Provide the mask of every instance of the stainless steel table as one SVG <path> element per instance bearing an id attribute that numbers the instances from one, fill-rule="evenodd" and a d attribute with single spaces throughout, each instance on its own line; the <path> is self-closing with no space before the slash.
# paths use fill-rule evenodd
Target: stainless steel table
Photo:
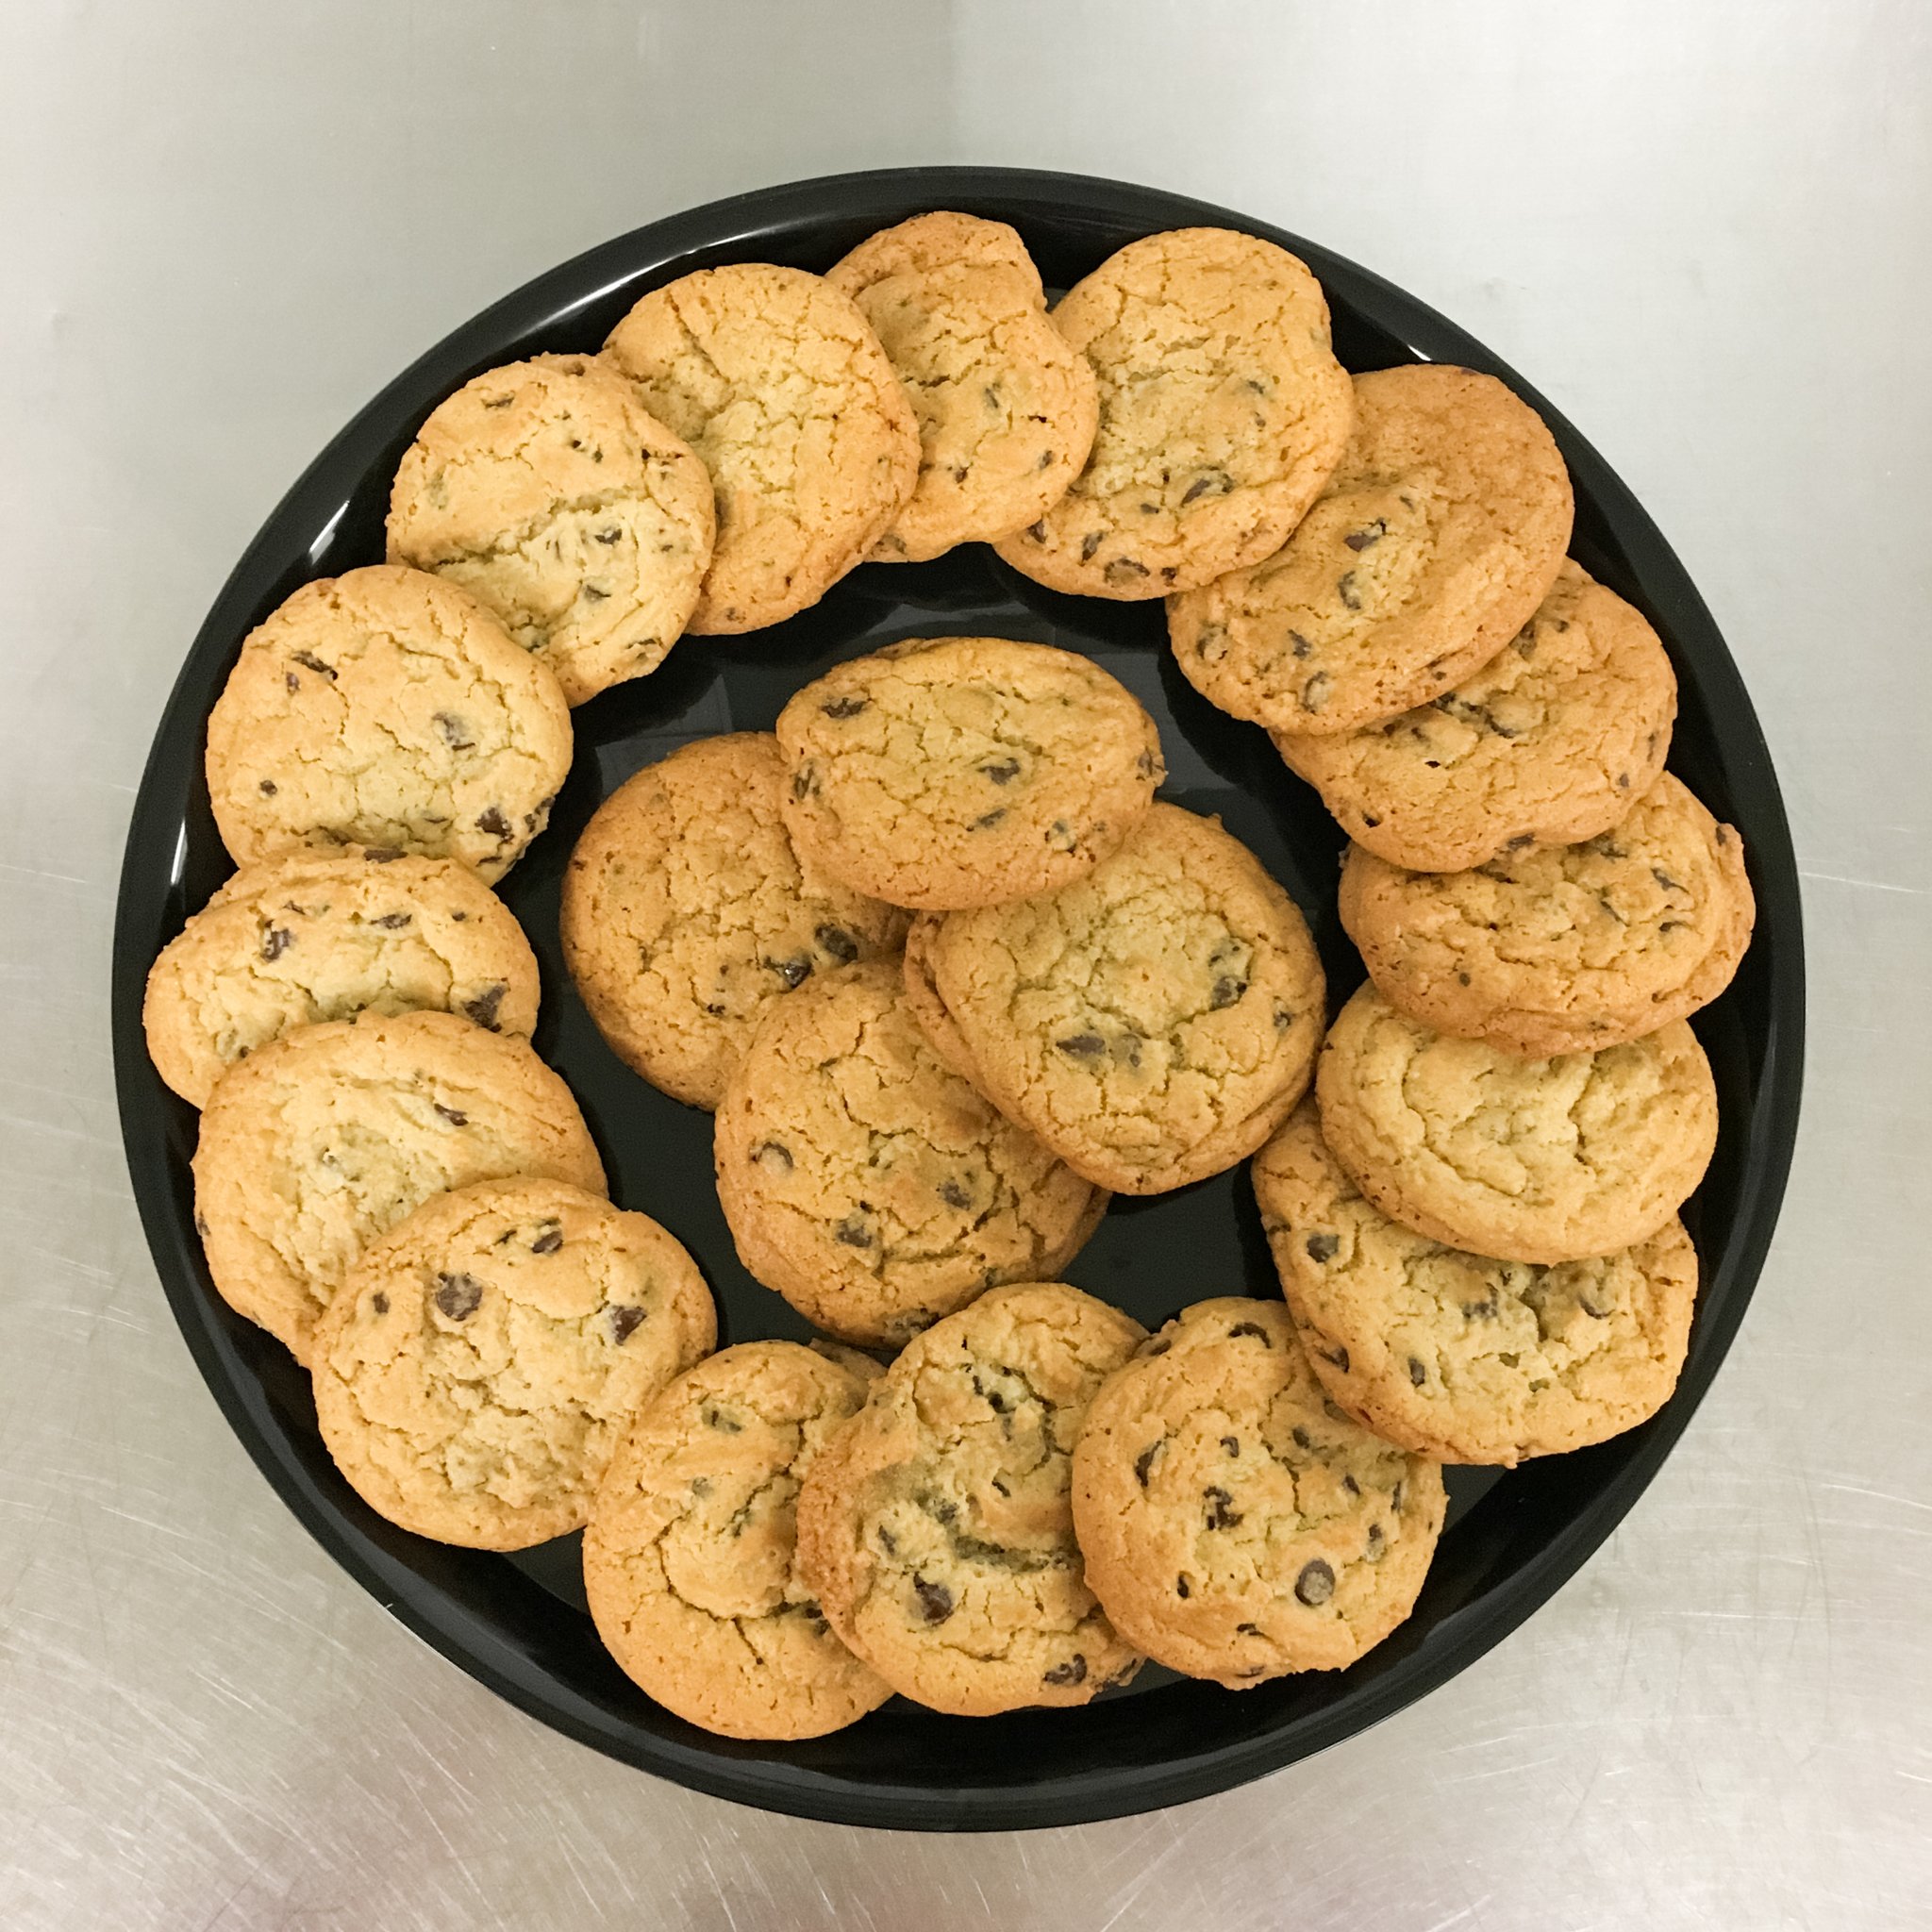
<path id="1" fill-rule="evenodd" d="M 0 1925 L 28 1928 L 543 1926 L 616 1922 L 716 1932 L 894 1932 L 917 1926 L 1486 1929 L 1932 1924 L 1931 1310 L 1921 1232 L 1932 1174 L 1932 638 L 1928 638 L 1932 14 L 1906 0 L 1628 0 L 1617 8 L 1387 0 L 1373 8 L 1140 0 L 628 4 L 12 0 L 0 13 Z M 1240 1792 L 1133 1823 L 979 1840 L 908 1840 L 762 1817 L 651 1781 L 541 1731 L 417 1643 L 308 1542 L 231 1440 L 174 1331 L 130 1207 L 111 1102 L 105 998 L 112 896 L 126 813 L 153 724 L 192 627 L 259 517 L 325 437 L 408 358 L 490 298 L 572 251 L 680 206 L 771 179 L 918 159 L 1020 161 L 1131 176 L 1205 194 L 1320 238 L 1435 301 L 1526 372 L 1620 467 L 1686 557 L 1742 661 L 1782 772 L 1807 883 L 1813 997 L 1807 1110 L 1785 1221 L 1739 1346 L 1675 1457 L 1620 1533 L 1547 1609 L 1457 1682 L 1375 1732 Z"/>

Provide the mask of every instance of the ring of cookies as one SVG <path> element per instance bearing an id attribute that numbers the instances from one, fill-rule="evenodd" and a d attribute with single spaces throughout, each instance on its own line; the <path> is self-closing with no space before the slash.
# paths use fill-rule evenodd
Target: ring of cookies
<path id="1" fill-rule="evenodd" d="M 142 1017 L 156 1069 L 201 1114 L 194 1213 L 214 1288 L 308 1369 L 324 1443 L 369 1507 L 414 1534 L 478 1549 L 519 1550 L 578 1528 L 594 1626 L 640 1688 L 690 1723 L 741 1740 L 806 1739 L 858 1722 L 892 1693 L 960 1716 L 1087 1702 L 1151 1660 L 1234 1689 L 1353 1663 L 1410 1614 L 1444 1523 L 1444 1463 L 1513 1465 L 1634 1428 L 1671 1397 L 1689 1342 L 1698 1260 L 1677 1212 L 1704 1176 L 1719 1124 L 1711 1071 L 1687 1020 L 1729 985 L 1754 924 L 1740 841 L 1665 769 L 1676 700 L 1670 658 L 1643 617 L 1571 560 L 1572 486 L 1548 428 L 1495 378 L 1433 364 L 1348 375 L 1333 356 L 1322 288 L 1291 254 L 1230 229 L 1156 233 L 1123 248 L 1050 308 L 1024 242 L 1004 224 L 940 211 L 871 236 L 825 275 L 748 262 L 691 274 L 645 294 L 594 356 L 542 356 L 477 375 L 430 413 L 393 478 L 386 562 L 304 586 L 249 635 L 207 726 L 208 787 L 235 874 L 153 962 Z M 702 738 L 638 772 L 602 803 L 569 858 L 558 929 L 572 977 L 601 1034 L 639 1077 L 714 1117 L 716 1191 L 742 1264 L 822 1336 L 718 1349 L 710 1291 L 673 1233 L 615 1203 L 575 1099 L 533 1049 L 538 967 L 494 885 L 541 834 L 572 759 L 571 706 L 658 668 L 681 638 L 756 631 L 810 607 L 841 576 L 978 542 L 1054 591 L 1165 604 L 1177 669 L 1213 706 L 1262 727 L 1350 837 L 1338 909 L 1370 975 L 1330 1024 L 1322 964 L 1295 902 L 1222 824 L 1164 801 L 1159 734 L 1135 696 L 1084 656 L 1005 637 L 908 638 L 805 683 L 768 732 Z M 1157 1332 L 1059 1278 L 1118 1194 L 1162 1194 L 1247 1161 L 1283 1294 L 1199 1299 Z"/>

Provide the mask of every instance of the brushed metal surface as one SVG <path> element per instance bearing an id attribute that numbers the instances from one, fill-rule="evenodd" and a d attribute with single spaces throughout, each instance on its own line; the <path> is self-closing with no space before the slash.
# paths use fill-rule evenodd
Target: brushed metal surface
<path id="1" fill-rule="evenodd" d="M 1932 1895 L 1932 1307 L 1917 1236 L 1932 1160 L 1932 391 L 1922 339 L 1932 291 L 1932 15 L 1907 0 L 1636 0 L 1615 8 L 1391 0 L 1372 9 L 1232 3 L 569 5 L 345 0 L 327 8 L 15 0 L 0 12 L 0 1924 L 11 1927 L 480 1927 L 626 1923 L 712 1932 L 895 1932 L 918 1926 L 1493 1929 L 1922 1925 Z M 839 168 L 929 159 L 1013 161 L 1141 178 L 1216 198 L 1323 238 L 1446 309 L 1541 385 L 1624 473 L 1681 552 L 1738 653 L 1777 758 L 1807 880 L 1811 999 L 1807 1106 L 1785 1220 L 1738 1346 L 1675 1456 L 1610 1544 L 1528 1625 L 1452 1685 L 1370 1735 L 1241 1791 L 1136 1822 L 972 1840 L 905 1839 L 759 1816 L 650 1781 L 542 1731 L 418 1644 L 308 1543 L 227 1434 L 167 1316 L 130 1206 L 113 1115 L 104 1008 L 113 888 L 133 782 L 187 638 L 262 513 L 331 430 L 411 356 L 496 293 L 604 235 L 739 187 Z"/>

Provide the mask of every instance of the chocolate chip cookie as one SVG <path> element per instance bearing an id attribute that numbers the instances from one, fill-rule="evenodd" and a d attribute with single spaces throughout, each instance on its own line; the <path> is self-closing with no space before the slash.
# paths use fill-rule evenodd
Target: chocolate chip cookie
<path id="1" fill-rule="evenodd" d="M 1361 1195 L 1324 1142 L 1314 1103 L 1307 1101 L 1253 1161 L 1253 1184 L 1282 1284 L 1315 1374 L 1336 1402 L 1388 1441 L 1446 1461 L 1507 1465 L 1606 1440 L 1648 1419 L 1672 1394 L 1686 1353 L 1698 1278 L 1696 1253 L 1678 1219 L 1627 1250 L 1548 1267 L 1501 1260 L 1444 1245 L 1391 1221 Z"/>
<path id="2" fill-rule="evenodd" d="M 522 1174 L 562 1180 L 599 1194 L 606 1191 L 602 1166 L 570 1091 L 523 1041 L 488 1031 L 457 1014 L 420 1011 L 306 1025 L 271 1042 L 222 1074 L 202 1115 L 193 1164 L 196 1220 L 214 1286 L 230 1306 L 275 1335 L 306 1365 L 312 1327 L 362 1250 L 432 1195 L 473 1183 Z"/>
<path id="3" fill-rule="evenodd" d="M 622 1668 L 649 1695 L 688 1722 L 728 1737 L 776 1740 L 821 1736 L 852 1724 L 890 1696 L 890 1688 L 841 1642 L 800 1574 L 794 1543 L 798 1491 L 829 1440 L 862 1403 L 876 1363 L 862 1374 L 791 1341 L 757 1341 L 724 1350 L 679 1377 L 641 1411 L 613 1457 L 595 1500 L 584 1541 L 584 1579 L 597 1631 Z"/>
<path id="4" fill-rule="evenodd" d="M 1443 365 L 1421 364 L 1357 376 L 1355 432 L 1319 499 L 1275 554 L 1169 603 L 1169 631 L 1177 664 L 1190 682 L 1221 709 L 1276 730 L 1323 735 L 1349 732 L 1412 708 L 1461 682 L 1504 649 L 1539 608 L 1557 575 L 1572 531 L 1573 495 L 1565 464 L 1542 421 L 1496 378 Z"/>
<path id="5" fill-rule="evenodd" d="M 934 1053 L 905 1003 L 899 962 L 875 959 L 816 977 L 766 1016 L 718 1107 L 714 1147 L 719 1197 L 744 1266 L 821 1328 L 855 1343 L 896 1345 L 1002 1281 L 1031 1280 L 1063 1267 L 1096 1226 L 1107 1198 L 993 1107 Z"/>
<path id="6" fill-rule="evenodd" d="M 613 329 L 603 353 L 638 386 L 646 408 L 698 452 L 712 478 L 717 517 L 714 554 L 688 629 L 695 633 L 737 633 L 773 625 L 817 602 L 895 523 L 913 493 L 920 463 L 919 427 L 892 366 L 856 303 L 823 279 L 796 269 L 748 261 L 686 275 L 644 296 Z"/>
<path id="7" fill-rule="evenodd" d="M 213 814 L 225 843 L 239 865 L 249 865 L 292 845 L 357 844 L 456 858 L 494 882 L 546 824 L 551 803 L 570 766 L 573 736 L 566 701 L 554 675 L 517 644 L 469 593 L 429 574 L 380 564 L 305 585 L 248 636 L 208 724 L 207 776 Z"/>
<path id="8" fill-rule="evenodd" d="M 170 1088 L 200 1108 L 226 1067 L 296 1027 L 372 1010 L 391 1013 L 423 1008 L 458 1012 L 490 1029 L 527 1038 L 536 1023 L 540 990 L 536 958 L 515 919 L 475 873 L 456 860 L 348 847 L 331 855 L 300 848 L 237 873 L 158 958 L 148 976 L 142 1018 L 150 1055 Z"/>
<path id="9" fill-rule="evenodd" d="M 1507 646 L 1464 682 L 1413 709 L 1360 729 L 1319 737 L 1277 730 L 1273 741 L 1288 767 L 1313 785 L 1350 837 L 1391 865 L 1444 873 L 1476 866 L 1513 846 L 1580 841 L 1610 829 L 1653 785 L 1668 755 L 1676 703 L 1675 675 L 1657 633 L 1632 607 L 1567 560 L 1541 607 Z"/>
<path id="10" fill-rule="evenodd" d="M 1579 843 L 1505 852 L 1474 870 L 1455 873 L 1408 872 L 1354 847 L 1342 870 L 1339 911 L 1378 988 L 1391 1004 L 1439 1031 L 1527 1057 L 1593 1051 L 1647 1035 L 1703 1008 L 1726 989 L 1749 941 L 1756 910 L 1738 832 L 1717 821 L 1675 777 L 1664 774 L 1615 827 Z"/>
<path id="11" fill-rule="evenodd" d="M 1712 1071 L 1695 1036 L 1681 1020 L 1640 1040 L 1591 1053 L 1520 1059 L 1483 1042 L 1449 1038 L 1396 1010 L 1370 983 L 1345 1004 L 1323 1048 L 1316 1082 L 1324 1139 L 1352 1180 L 1380 1211 L 1418 1233 L 1475 1254 L 1546 1265 L 1610 1254 L 1647 1240 L 1663 1228 L 1701 1179 L 1715 1144 L 1718 1118 Z"/>
<path id="12" fill-rule="evenodd" d="M 486 372 L 445 400 L 429 415 L 396 472 L 388 521 L 388 557 L 456 582 L 493 611 L 514 638 L 552 669 L 571 705 L 656 669 L 686 627 L 712 553 L 714 517 L 710 478 L 695 453 L 645 409 L 635 388 L 599 358 L 542 356 Z"/>
<path id="13" fill-rule="evenodd" d="M 584 1525 L 596 1487 L 635 1411 L 715 1343 L 712 1299 L 691 1257 L 659 1224 L 562 1181 L 526 1177 L 485 1182 L 432 1197 L 363 1252 L 314 1329 L 311 1351 L 317 1422 L 325 1446 L 358 1494 L 391 1523 L 439 1541 L 481 1549 L 524 1549 Z"/>
<path id="14" fill-rule="evenodd" d="M 1140 1659 L 1111 1626 L 1085 1580 L 1069 1506 L 1070 1461 L 1089 1403 L 1105 1378 L 1128 1359 L 1145 1333 L 1130 1317 L 1070 1287 L 1033 1283 L 998 1290 L 914 1340 L 873 1388 L 864 1407 L 815 1461 L 799 1498 L 798 1542 L 801 1573 L 840 1636 L 896 1690 L 937 1710 L 972 1717 L 1033 1706 L 1075 1706 L 1133 1674 Z"/>
<path id="15" fill-rule="evenodd" d="M 780 803 L 794 844 L 809 864 L 852 887 L 904 907 L 944 909 L 993 905 L 1064 886 L 1116 850 L 1145 811 L 1165 774 L 1156 726 L 1131 692 L 1088 658 L 1047 646 L 994 638 L 908 640 L 841 665 L 798 691 L 781 712 L 775 727 L 786 775 Z"/>
<path id="16" fill-rule="evenodd" d="M 877 561 L 924 560 L 965 541 L 999 540 L 1038 520 L 1064 492 L 1086 462 L 1098 423 L 1097 391 L 1091 366 L 1049 319 L 1038 272 L 1018 234 L 1007 225 L 955 212 L 933 212 L 873 235 L 828 271 L 826 280 L 855 299 L 900 375 L 918 421 L 922 450 L 916 490 L 871 555 Z"/>
<path id="17" fill-rule="evenodd" d="M 782 766 L 771 734 L 736 733 L 696 741 L 635 774 L 602 805 L 579 839 L 566 873 L 559 924 L 565 958 L 584 1003 L 614 1051 L 647 1080 L 687 1104 L 714 1109 L 763 1012 L 813 975 L 851 962 L 897 954 L 907 914 L 837 882 L 797 855 L 780 818 Z"/>
<path id="18" fill-rule="evenodd" d="M 1281 1302 L 1220 1297 L 1189 1307 L 1102 1387 L 1090 1407 L 1073 1461 L 1073 1518 L 1090 1583 L 1120 1636 L 1169 1668 L 1240 1690 L 1294 1671 L 1345 1669 L 1385 1638 L 1409 1615 L 1429 1566 L 1447 1507 L 1439 1466 L 1379 1440 L 1328 1405 Z"/>
<path id="19" fill-rule="evenodd" d="M 1234 1165 L 1266 1140 L 1306 1089 L 1324 1024 L 1324 978 L 1301 913 L 1248 850 L 1212 821 L 1157 802 L 1116 854 L 1069 887 L 1008 906 L 949 913 L 926 947 L 932 978 L 987 1095 L 1094 1184 L 1135 1194 L 1164 1192 Z"/>
<path id="20" fill-rule="evenodd" d="M 1341 456 L 1354 411 L 1349 379 L 1331 351 L 1328 309 L 1319 284 L 1300 259 L 1265 241 L 1224 228 L 1191 228 L 1151 235 L 1125 246 L 1071 290 L 1054 311 L 1054 322 L 1094 366 L 1099 387 L 1099 427 L 1087 463 L 1069 490 L 1041 519 L 995 546 L 1011 566 L 1052 590 L 1120 600 L 1149 599 L 1196 588 L 1272 555 L 1293 530 Z"/>

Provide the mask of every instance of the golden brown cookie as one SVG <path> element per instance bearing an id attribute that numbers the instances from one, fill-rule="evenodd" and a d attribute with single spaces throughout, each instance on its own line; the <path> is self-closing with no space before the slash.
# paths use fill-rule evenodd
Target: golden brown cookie
<path id="1" fill-rule="evenodd" d="M 325 1447 L 359 1495 L 392 1524 L 441 1541 L 486 1549 L 524 1549 L 584 1525 L 597 1484 L 637 1409 L 715 1344 L 715 1316 L 709 1292 L 691 1257 L 658 1223 L 561 1181 L 522 1177 L 480 1183 L 432 1197 L 361 1253 L 314 1329 L 311 1351 L 317 1421 Z"/>
<path id="2" fill-rule="evenodd" d="M 841 885 L 798 857 L 780 819 L 781 763 L 771 734 L 738 733 L 699 740 L 636 774 L 599 808 L 573 853 L 564 884 L 559 927 L 566 959 L 584 1003 L 614 1051 L 652 1084 L 691 1105 L 714 1109 L 763 1012 L 816 973 L 898 952 L 907 914 Z"/>
<path id="3" fill-rule="evenodd" d="M 1707 1005 L 1727 988 L 1750 939 L 1756 908 L 1737 831 L 1718 823 L 1676 778 L 1665 774 L 1615 827 L 1581 843 L 1505 852 L 1475 870 L 1457 873 L 1403 872 L 1357 846 L 1348 853 L 1340 889 L 1340 914 L 1379 990 L 1391 1004 L 1443 1034 L 1483 1041 L 1506 1052 L 1529 1057 L 1590 1051 L 1641 1038 Z"/>
<path id="4" fill-rule="evenodd" d="M 771 625 L 818 601 L 891 527 L 914 491 L 920 458 L 919 429 L 892 366 L 853 299 L 819 277 L 792 268 L 746 261 L 688 275 L 644 296 L 614 328 L 603 353 L 639 387 L 646 408 L 697 451 L 713 478 L 716 508 L 715 552 L 689 628 L 695 633 L 736 633 Z"/>
<path id="5" fill-rule="evenodd" d="M 1511 845 L 1576 842 L 1610 829 L 1653 785 L 1668 755 L 1676 703 L 1675 676 L 1657 635 L 1638 611 L 1567 560 L 1542 605 L 1506 648 L 1462 683 L 1423 706 L 1358 730 L 1321 736 L 1277 731 L 1273 741 L 1287 765 L 1320 791 L 1324 804 L 1354 840 L 1391 864 L 1426 871 L 1457 871 L 1481 864 Z"/>
<path id="6" fill-rule="evenodd" d="M 1467 678 L 1503 649 L 1536 611 L 1557 578 L 1572 531 L 1573 491 L 1561 456 L 1542 421 L 1496 378 L 1443 365 L 1417 364 L 1357 376 L 1355 434 L 1317 503 L 1274 555 L 1169 603 L 1169 631 L 1178 668 L 1220 708 L 1276 730 L 1323 735 L 1348 732 L 1410 709 Z"/>
<path id="7" fill-rule="evenodd" d="M 456 860 L 348 847 L 332 854 L 299 848 L 237 873 L 158 956 L 148 976 L 142 1018 L 150 1055 L 168 1086 L 199 1108 L 227 1066 L 296 1027 L 372 1010 L 388 1013 L 425 1008 L 458 1012 L 490 1029 L 527 1038 L 536 1024 L 540 990 L 537 960 L 516 920 L 475 873 Z"/>
<path id="8" fill-rule="evenodd" d="M 904 956 L 904 995 L 907 1007 L 936 1054 L 949 1067 L 977 1088 L 980 1081 L 971 1052 L 940 994 L 933 974 L 932 948 L 943 923 L 943 914 L 922 913 L 915 915 L 908 932 Z"/>
<path id="9" fill-rule="evenodd" d="M 1196 1303 L 1167 1325 L 1093 1397 L 1073 1460 L 1073 1518 L 1089 1582 L 1122 1637 L 1169 1668 L 1240 1690 L 1294 1671 L 1345 1669 L 1407 1618 L 1429 1568 L 1447 1504 L 1437 1463 L 1389 1446 L 1327 1404 L 1282 1303 L 1229 1297 Z"/>
<path id="10" fill-rule="evenodd" d="M 1157 803 L 1113 857 L 1062 891 L 1002 907 L 950 913 L 925 945 L 932 979 L 972 1061 L 982 1091 L 1097 1185 L 1135 1194 L 1163 1192 L 1235 1165 L 1266 1139 L 1306 1089 L 1324 1020 L 1323 970 L 1297 908 L 1249 852 L 1214 821 Z"/>
<path id="11" fill-rule="evenodd" d="M 1705 1053 L 1688 1025 L 1678 1021 L 1643 1039 L 1599 1051 L 1525 1060 L 1481 1042 L 1445 1037 L 1393 1008 L 1369 983 L 1343 1007 L 1322 1051 L 1316 1083 L 1324 1139 L 1353 1181 L 1382 1212 L 1420 1234 L 1475 1254 L 1545 1264 L 1607 1255 L 1647 1240 L 1664 1227 L 1701 1180 L 1715 1144 L 1718 1120 L 1714 1082 Z"/>
<path id="12" fill-rule="evenodd" d="M 995 546 L 1011 566 L 1053 590 L 1116 599 L 1149 599 L 1195 588 L 1272 554 L 1291 533 L 1341 455 L 1353 414 L 1349 380 L 1331 352 L 1327 302 L 1302 261 L 1268 242 L 1224 228 L 1191 228 L 1151 235 L 1124 247 L 1069 291 L 1053 313 L 1058 326 L 1094 366 L 1099 387 L 1099 427 L 1088 462 L 1066 494 L 1038 521 Z"/>
<path id="13" fill-rule="evenodd" d="M 1038 1705 L 1076 1706 L 1133 1674 L 1141 1660 L 1112 1628 L 1084 1579 L 1068 1501 L 1071 1458 L 1088 1404 L 1107 1375 L 1124 1363 L 1145 1333 L 1128 1315 L 1057 1282 L 1001 1288 L 912 1341 L 871 1391 L 865 1407 L 816 1460 L 798 1502 L 800 1570 L 835 1629 L 894 1690 L 935 1709 L 971 1717 Z"/>
<path id="14" fill-rule="evenodd" d="M 1394 1223 L 1361 1196 L 1324 1141 L 1313 1101 L 1304 1103 L 1252 1164 L 1256 1195 L 1286 1295 L 1315 1374 L 1334 1401 L 1387 1441 L 1450 1462 L 1507 1465 L 1606 1440 L 1648 1419 L 1670 1397 L 1686 1355 L 1698 1278 L 1697 1257 L 1680 1220 L 1627 1250 L 1551 1266 L 1502 1260 L 1443 1245 Z"/>
<path id="15" fill-rule="evenodd" d="M 484 373 L 447 398 L 427 418 L 396 472 L 388 520 L 388 557 L 456 582 L 490 608 L 520 643 L 551 667 L 571 705 L 657 668 L 686 626 L 711 558 L 714 517 L 709 475 L 695 453 L 645 409 L 635 388 L 600 358 L 541 356 Z"/>
<path id="16" fill-rule="evenodd" d="M 775 730 L 786 774 L 780 803 L 795 847 L 820 872 L 900 907 L 944 909 L 998 904 L 1063 887 L 1116 850 L 1144 813 L 1165 774 L 1156 726 L 1133 694 L 1087 658 L 1043 645 L 995 638 L 964 637 L 905 641 L 842 664 L 797 691 L 780 714 Z"/>
<path id="17" fill-rule="evenodd" d="M 855 1343 L 896 1345 L 1001 1281 L 1030 1280 L 1063 1267 L 1094 1230 L 1107 1199 L 940 1060 L 907 1008 L 898 961 L 875 960 L 818 976 L 766 1016 L 718 1107 L 714 1147 L 719 1197 L 744 1266 L 821 1328 Z"/>
<path id="18" fill-rule="evenodd" d="M 1036 521 L 1061 496 L 1086 462 L 1099 417 L 1092 367 L 1048 318 L 1040 276 L 1018 233 L 1006 225 L 955 212 L 933 212 L 874 234 L 832 267 L 825 279 L 856 300 L 900 376 L 918 420 L 921 452 L 917 489 L 871 556 L 877 561 L 923 560 L 968 541 L 996 541 Z"/>
<path id="19" fill-rule="evenodd" d="M 624 1671 L 652 1697 L 690 1723 L 733 1738 L 771 1740 L 818 1737 L 854 1723 L 891 1695 L 889 1687 L 841 1644 L 800 1575 L 794 1544 L 798 1491 L 829 1440 L 860 1405 L 878 1365 L 865 1362 L 863 1374 L 791 1341 L 757 1341 L 724 1350 L 679 1377 L 641 1412 L 616 1453 L 596 1497 L 584 1542 L 585 1589 L 599 1634 Z"/>
<path id="20" fill-rule="evenodd" d="M 306 1365 L 314 1324 L 362 1250 L 434 1194 L 480 1181 L 530 1174 L 605 1192 L 603 1169 L 570 1090 L 521 1040 L 491 1033 L 452 1013 L 420 1011 L 392 1016 L 373 1014 L 298 1028 L 231 1067 L 218 1081 L 203 1113 L 193 1163 L 196 1220 L 214 1286 L 230 1306 L 275 1335 Z"/>
<path id="21" fill-rule="evenodd" d="M 481 605 L 453 583 L 400 566 L 378 564 L 303 586 L 246 638 L 207 726 L 207 777 L 215 822 L 236 863 L 245 866 L 291 846 L 353 843 L 461 858 L 490 882 L 501 877 L 541 830 L 571 762 L 572 734 L 568 708 L 554 674 L 525 652 Z"/>

